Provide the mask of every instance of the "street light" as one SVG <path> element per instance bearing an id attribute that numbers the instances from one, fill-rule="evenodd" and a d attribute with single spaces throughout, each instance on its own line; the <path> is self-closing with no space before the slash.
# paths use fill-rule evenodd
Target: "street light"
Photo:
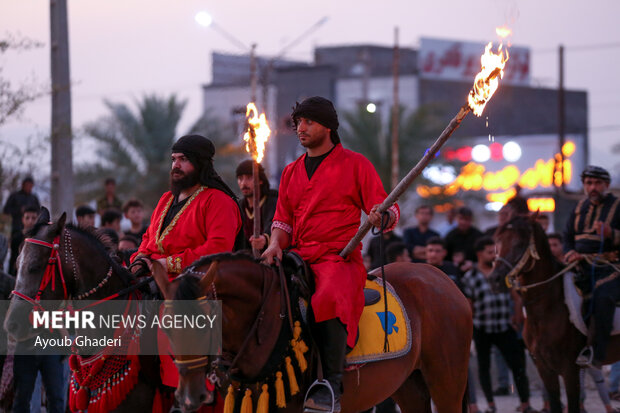
<path id="1" fill-rule="evenodd" d="M 212 17 L 207 11 L 201 11 L 195 14 L 195 21 L 200 25 L 206 28 L 212 28 L 232 43 L 246 52 L 248 52 L 251 48 L 231 34 L 225 30 L 214 21 Z"/>

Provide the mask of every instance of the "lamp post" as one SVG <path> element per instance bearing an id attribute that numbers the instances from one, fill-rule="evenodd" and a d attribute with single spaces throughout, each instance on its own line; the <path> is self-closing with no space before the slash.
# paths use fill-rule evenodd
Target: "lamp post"
<path id="1" fill-rule="evenodd" d="M 211 28 L 218 32 L 222 36 L 239 48 L 246 52 L 250 51 L 251 48 L 243 42 L 217 24 L 209 13 L 205 11 L 201 11 L 195 14 L 195 21 L 200 25 L 207 28 Z"/>

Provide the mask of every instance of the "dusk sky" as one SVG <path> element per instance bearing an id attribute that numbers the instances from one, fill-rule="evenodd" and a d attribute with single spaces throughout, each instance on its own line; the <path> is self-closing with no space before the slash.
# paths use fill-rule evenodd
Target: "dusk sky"
<path id="1" fill-rule="evenodd" d="M 309 2 L 274 1 L 252 2 L 242 1 L 148 0 L 69 0 L 70 53 L 73 105 L 73 127 L 78 134 L 84 124 L 107 114 L 102 99 L 133 104 L 145 94 L 154 93 L 166 96 L 172 93 L 189 100 L 178 134 L 183 134 L 199 115 L 201 108 L 201 85 L 210 82 L 210 55 L 212 51 L 243 52 L 212 28 L 200 27 L 194 20 L 195 13 L 207 10 L 217 24 L 246 44 L 255 42 L 260 55 L 273 55 L 323 17 L 328 16 L 327 22 L 289 51 L 287 58 L 311 61 L 314 46 L 369 43 L 388 46 L 392 44 L 394 27 L 399 26 L 402 47 L 418 47 L 421 36 L 481 42 L 496 41 L 495 27 L 506 24 L 513 29 L 512 44 L 531 48 L 532 85 L 556 87 L 558 82 L 558 44 L 566 45 L 566 84 L 569 89 L 588 91 L 589 115 L 590 161 L 618 171 L 620 163 L 618 154 L 612 155 L 610 148 L 620 142 L 620 68 L 620 28 L 617 19 L 620 14 L 620 0 L 604 0 L 591 2 L 550 0 L 542 1 L 458 0 L 425 2 L 401 1 L 336 1 L 316 0 Z M 14 82 L 49 82 L 49 1 L 33 0 L 1 0 L 0 5 L 0 30 L 4 33 L 19 34 L 45 43 L 45 47 L 34 51 L 6 54 L 0 58 L 3 73 Z M 49 133 L 50 97 L 30 103 L 22 119 L 0 127 L 0 141 L 19 141 L 30 135 L 44 136 Z"/>

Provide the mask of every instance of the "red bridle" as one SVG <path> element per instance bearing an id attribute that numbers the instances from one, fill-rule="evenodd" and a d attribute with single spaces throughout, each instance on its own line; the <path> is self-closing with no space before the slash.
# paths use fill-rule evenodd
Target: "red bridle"
<path id="1" fill-rule="evenodd" d="M 52 291 L 55 291 L 56 267 L 57 267 L 63 289 L 63 300 L 66 300 L 68 297 L 66 284 L 62 268 L 62 264 L 59 253 L 59 248 L 60 236 L 56 236 L 53 241 L 53 243 L 50 243 L 32 238 L 25 239 L 24 242 L 41 246 L 52 249 L 51 250 L 50 256 L 36 296 L 32 298 L 16 290 L 11 291 L 13 294 L 33 304 L 33 306 L 38 307 L 42 294 L 50 283 Z"/>

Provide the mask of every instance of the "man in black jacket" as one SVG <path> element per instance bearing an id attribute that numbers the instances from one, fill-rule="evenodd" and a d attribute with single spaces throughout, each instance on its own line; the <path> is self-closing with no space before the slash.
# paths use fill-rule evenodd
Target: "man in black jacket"
<path id="1" fill-rule="evenodd" d="M 239 164 L 236 170 L 237 182 L 243 197 L 240 201 L 240 204 L 246 248 L 254 248 L 262 252 L 269 243 L 272 221 L 276 209 L 278 194 L 276 190 L 270 189 L 270 184 L 262 165 L 258 164 L 260 196 L 260 218 L 261 232 L 258 237 L 254 237 L 254 222 L 253 199 L 254 195 L 253 184 L 253 160 L 245 160 Z"/>

